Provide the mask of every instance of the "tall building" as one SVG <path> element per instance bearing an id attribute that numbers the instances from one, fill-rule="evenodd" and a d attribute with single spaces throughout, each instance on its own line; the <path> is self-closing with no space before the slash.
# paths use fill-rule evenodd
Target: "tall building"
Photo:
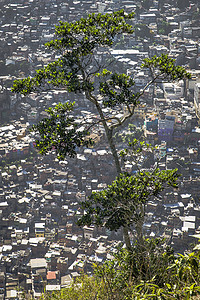
<path id="1" fill-rule="evenodd" d="M 173 137 L 173 133 L 174 127 L 175 117 L 171 116 L 165 116 L 167 117 L 163 120 L 158 120 L 158 139 L 162 141 L 171 141 Z"/>

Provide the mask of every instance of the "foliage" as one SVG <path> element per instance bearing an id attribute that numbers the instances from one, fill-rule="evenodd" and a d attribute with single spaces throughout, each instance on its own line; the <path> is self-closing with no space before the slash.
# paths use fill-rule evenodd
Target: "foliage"
<path id="1" fill-rule="evenodd" d="M 101 275 L 101 271 L 106 269 L 110 270 L 110 269 L 114 270 L 111 277 L 115 286 L 117 286 L 122 290 L 127 288 L 127 282 L 134 282 L 134 284 L 138 284 L 143 281 L 147 282 L 153 278 L 153 282 L 158 285 L 163 286 L 166 279 L 165 277 L 166 269 L 170 264 L 174 262 L 173 250 L 169 247 L 165 245 L 165 241 L 161 239 L 145 239 L 144 246 L 142 250 L 136 241 L 132 246 L 132 250 L 131 252 L 126 249 L 121 246 L 123 245 L 118 246 L 114 254 L 114 259 L 106 262 L 102 265 L 95 268 L 95 274 Z"/>
<path id="2" fill-rule="evenodd" d="M 88 58 L 88 56 L 93 55 L 97 47 L 102 46 L 110 46 L 113 44 L 113 40 L 116 35 L 123 33 L 131 34 L 133 30 L 131 26 L 125 22 L 133 17 L 133 13 L 127 14 L 123 10 L 109 14 L 89 14 L 87 18 L 82 18 L 78 21 L 70 23 L 61 21 L 59 25 L 55 27 L 55 33 L 58 38 L 46 44 L 47 47 L 54 50 L 58 50 L 63 56 L 56 61 L 49 64 L 45 67 L 36 71 L 36 76 L 14 81 L 12 92 L 19 92 L 25 95 L 38 90 L 36 89 L 43 85 L 48 86 L 48 85 L 60 87 L 65 87 L 70 92 L 76 92 L 93 91 L 94 87 L 92 82 L 83 75 L 83 67 L 89 67 L 86 65 L 82 64 L 82 58 Z M 85 62 L 84 63 L 90 63 L 91 67 L 91 61 Z"/>
<path id="3" fill-rule="evenodd" d="M 141 216 L 140 205 L 144 204 L 153 197 L 157 197 L 164 188 L 165 184 L 176 186 L 177 170 L 159 170 L 157 167 L 153 172 L 145 171 L 138 172 L 137 174 L 133 175 L 126 173 L 120 174 L 107 189 L 99 192 L 93 192 L 89 199 L 81 203 L 81 206 L 85 213 L 78 223 L 80 225 L 89 225 L 94 224 L 98 226 L 104 226 L 111 230 L 117 230 L 127 224 L 129 227 L 136 223 Z"/>
<path id="4" fill-rule="evenodd" d="M 163 54 L 160 57 L 154 56 L 150 59 L 145 59 L 143 65 L 141 65 L 145 68 L 152 68 L 152 67 L 156 68 L 156 77 L 162 77 L 163 75 L 163 79 L 166 80 L 171 81 L 180 80 L 184 78 L 191 78 L 191 74 L 187 72 L 184 68 L 180 66 L 176 66 L 175 61 L 175 59 L 172 59 L 167 56 L 169 55 Z"/>
<path id="5" fill-rule="evenodd" d="M 58 59 L 44 67 L 36 71 L 36 76 L 19 80 L 15 80 L 11 91 L 25 95 L 35 92 L 46 91 L 50 89 L 57 88 L 66 89 L 68 92 L 81 93 L 85 94 L 86 98 L 95 106 L 100 118 L 98 122 L 103 124 L 108 141 L 115 163 L 118 175 L 121 173 L 121 169 L 118 158 L 115 144 L 113 140 L 113 130 L 123 125 L 134 113 L 134 108 L 140 104 L 139 99 L 147 88 L 157 80 L 179 80 L 191 76 L 181 67 L 175 65 L 175 61 L 164 55 L 160 57 L 154 57 L 150 59 L 145 59 L 142 68 L 146 68 L 151 72 L 152 78 L 146 86 L 140 93 L 134 92 L 134 77 L 111 71 L 115 66 L 114 60 L 109 63 L 112 68 L 108 69 L 108 62 L 100 59 L 96 52 L 104 54 L 107 48 L 113 45 L 114 40 L 123 34 L 133 34 L 133 29 L 130 23 L 134 13 L 127 14 L 122 10 L 108 14 L 89 14 L 87 18 L 82 18 L 78 21 L 74 22 L 61 22 L 55 29 L 56 38 L 45 45 L 50 49 L 60 55 Z M 74 131 L 78 130 L 74 119 L 63 122 L 63 114 L 58 113 L 51 117 L 52 110 L 48 112 L 51 118 L 45 118 L 38 126 L 34 126 L 33 129 L 37 133 L 41 134 L 41 142 L 37 141 L 37 144 L 41 153 L 45 154 L 52 148 L 56 150 L 59 158 L 62 159 L 67 155 L 74 155 L 75 147 L 83 144 L 84 133 L 86 136 L 88 132 L 88 124 L 82 124 L 85 128 L 79 137 L 77 134 L 75 138 L 64 138 L 65 126 L 72 125 Z M 63 124 L 64 130 L 59 129 L 55 135 L 50 128 L 52 121 L 56 124 Z M 117 117 L 112 114 L 117 110 L 124 112 L 122 117 Z M 61 143 L 55 143 L 55 137 L 59 138 L 59 134 L 63 137 Z M 110 113 L 104 113 L 102 109 L 106 107 L 111 108 Z M 65 107 L 65 113 L 70 112 L 71 108 Z M 45 130 L 49 130 L 48 135 L 45 135 Z M 45 142 L 45 136 L 48 136 L 48 141 Z M 67 149 L 64 147 L 72 149 L 72 152 Z M 96 125 L 95 121 L 92 125 Z"/>
<path id="6" fill-rule="evenodd" d="M 37 125 L 33 125 L 32 130 L 40 135 L 40 140 L 36 140 L 36 147 L 42 155 L 47 154 L 51 150 L 55 149 L 58 159 L 64 159 L 66 155 L 73 157 L 76 153 L 76 147 L 83 145 L 87 146 L 92 144 L 92 140 L 90 138 L 86 139 L 87 133 L 85 130 L 81 130 L 80 125 L 76 123 L 75 118 L 71 115 L 74 103 L 67 102 L 63 104 L 60 103 L 55 106 L 55 108 L 50 108 L 46 110 L 48 117 L 39 122 Z"/>
<path id="7" fill-rule="evenodd" d="M 141 139 L 143 136 L 143 129 L 141 128 L 139 128 L 132 124 L 129 124 L 128 127 L 128 131 L 118 132 L 116 132 L 114 137 L 116 141 L 116 143 L 120 144 L 121 143 L 125 143 L 126 145 L 131 142 L 135 139 L 137 139 L 141 140 Z"/>
<path id="8" fill-rule="evenodd" d="M 88 200 L 82 202 L 81 206 L 84 211 L 84 215 L 79 219 L 78 224 L 81 225 L 89 225 L 94 224 L 98 226 L 104 226 L 111 230 L 117 230 L 122 227 L 128 227 L 129 229 L 140 221 L 143 217 L 144 206 L 149 200 L 159 196 L 166 186 L 178 187 L 176 182 L 179 176 L 177 173 L 177 169 L 171 170 L 160 170 L 156 167 L 150 171 L 138 169 L 137 174 L 122 173 L 116 178 L 108 188 L 101 191 L 93 192 Z M 147 151 L 151 151 L 153 149 L 150 145 L 143 142 L 138 142 L 135 138 L 132 143 L 129 143 L 129 149 L 122 150 L 120 154 L 125 160 L 129 154 L 133 159 L 135 155 L 135 162 L 141 159 L 142 154 Z"/>
<path id="9" fill-rule="evenodd" d="M 192 299 L 199 299 L 200 294 L 199 275 L 200 260 L 199 259 L 199 251 L 190 254 L 180 255 L 176 256 L 171 248 L 166 245 L 164 240 L 156 239 L 146 239 L 142 254 L 140 248 L 136 242 L 132 247 L 132 252 L 128 251 L 120 245 L 117 249 L 113 249 L 113 259 L 104 263 L 103 265 L 94 264 L 94 273 L 91 277 L 83 275 L 75 282 L 69 288 L 63 289 L 59 292 L 55 292 L 51 295 L 44 294 L 42 299 L 55 299 L 68 300 L 87 299 L 132 300 L 143 299 L 166 300 L 179 299 L 183 300 Z"/>
<path id="10" fill-rule="evenodd" d="M 41 300 L 48 300 L 52 299 L 52 300 L 56 299 L 63 300 L 80 300 L 103 299 L 101 300 L 107 299 L 107 288 L 100 278 L 96 277 L 90 277 L 86 275 L 82 274 L 79 278 L 74 281 L 69 288 L 61 289 L 61 291 L 59 292 L 54 292 L 51 294 L 44 293 L 41 298 Z"/>
<path id="11" fill-rule="evenodd" d="M 133 104 L 135 107 L 137 104 L 137 94 L 132 93 L 131 90 L 135 84 L 133 79 L 129 76 L 124 74 L 113 73 L 107 70 L 102 70 L 104 71 L 100 74 L 104 76 L 109 75 L 110 75 L 110 78 L 105 81 L 100 83 L 100 93 L 103 97 L 104 95 L 103 105 L 106 107 L 113 107 L 120 104 Z"/>

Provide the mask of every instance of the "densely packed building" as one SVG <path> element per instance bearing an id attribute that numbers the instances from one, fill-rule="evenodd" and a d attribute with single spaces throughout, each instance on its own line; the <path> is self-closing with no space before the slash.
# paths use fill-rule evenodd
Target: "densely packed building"
<path id="1" fill-rule="evenodd" d="M 175 190 L 167 190 L 162 199 L 149 201 L 146 207 L 147 217 L 143 228 L 148 236 L 165 237 L 173 246 L 175 251 L 183 252 L 200 237 L 200 200 L 199 196 L 200 176 L 200 130 L 199 126 L 200 96 L 200 49 L 199 44 L 200 36 L 199 1 L 189 0 L 188 7 L 178 7 L 173 0 L 136 1 L 115 0 L 99 1 L 94 0 L 76 1 L 50 0 L 46 1 L 18 0 L 2 0 L 0 18 L 1 27 L 0 60 L 0 163 L 1 167 L 0 178 L 0 299 L 13 299 L 23 297 L 23 290 L 27 295 L 40 296 L 46 285 L 46 291 L 59 290 L 67 285 L 83 271 L 92 272 L 92 262 L 101 262 L 112 257 L 114 246 L 122 240 L 122 232 L 113 233 L 103 228 L 87 227 L 81 228 L 76 225 L 76 220 L 82 213 L 79 203 L 88 197 L 93 190 L 100 190 L 106 187 L 115 176 L 115 171 L 112 167 L 112 156 L 104 139 L 103 127 L 99 126 L 92 133 L 96 142 L 93 148 L 82 148 L 76 157 L 59 162 L 53 154 L 42 157 L 38 155 L 34 147 L 34 139 L 29 133 L 30 126 L 46 116 L 45 109 L 60 101 L 73 100 L 72 96 L 65 91 L 57 90 L 23 97 L 11 93 L 10 88 L 14 79 L 34 74 L 34 70 L 41 67 L 55 59 L 55 54 L 45 50 L 44 43 L 52 39 L 54 35 L 54 26 L 61 20 L 73 21 L 85 16 L 89 13 L 105 13 L 124 8 L 127 12 L 136 11 L 132 23 L 135 27 L 134 34 L 115 42 L 109 53 L 116 61 L 115 67 L 120 70 L 126 70 L 128 75 L 136 71 L 135 83 L 136 89 L 141 90 L 148 81 L 148 75 L 145 70 L 141 71 L 139 67 L 144 58 L 166 53 L 193 74 L 190 80 L 173 83 L 158 84 L 146 90 L 134 115 L 130 121 L 138 130 L 142 130 L 146 140 L 157 147 L 158 164 L 160 169 L 178 168 L 182 176 L 179 180 L 179 188 Z M 84 97 L 79 97 L 75 112 L 79 118 L 90 121 L 96 117 L 96 112 Z M 127 163 L 123 168 L 129 172 L 134 172 L 133 166 Z M 118 134 L 131 134 L 129 127 Z"/>

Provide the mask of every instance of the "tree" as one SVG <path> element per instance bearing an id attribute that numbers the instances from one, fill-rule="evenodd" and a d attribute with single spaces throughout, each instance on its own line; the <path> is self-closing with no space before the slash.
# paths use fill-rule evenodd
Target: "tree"
<path id="1" fill-rule="evenodd" d="M 94 120 L 93 124 L 83 123 L 80 126 L 77 122 L 76 117 L 71 117 L 72 114 L 73 104 L 68 103 L 64 104 L 59 104 L 55 109 L 51 108 L 47 111 L 49 117 L 43 120 L 32 128 L 41 137 L 37 141 L 36 146 L 42 154 L 47 154 L 51 149 L 56 150 L 59 159 L 64 159 L 65 155 L 75 156 L 77 146 L 87 145 L 93 141 L 87 138 L 91 128 L 101 123 L 105 130 L 105 134 L 113 157 L 117 175 L 119 180 L 124 178 L 116 145 L 114 139 L 114 132 L 123 125 L 134 115 L 134 111 L 140 102 L 140 98 L 148 87 L 158 81 L 176 81 L 191 76 L 180 66 L 176 66 L 174 60 L 165 55 L 158 57 L 155 56 L 149 59 L 145 59 L 141 67 L 149 70 L 150 79 L 142 91 L 135 91 L 133 76 L 129 76 L 124 73 L 118 73 L 114 71 L 115 67 L 115 60 L 109 61 L 105 58 L 105 55 L 116 39 L 122 35 L 130 35 L 134 32 L 130 21 L 133 17 L 133 13 L 127 14 L 122 10 L 108 14 L 89 14 L 87 18 L 82 18 L 78 21 L 74 22 L 61 22 L 55 29 L 56 38 L 45 45 L 50 49 L 57 52 L 60 56 L 58 59 L 41 69 L 37 70 L 35 76 L 20 80 L 14 81 L 12 91 L 25 95 L 35 92 L 46 91 L 50 89 L 57 88 L 65 89 L 71 93 L 79 93 L 84 94 L 87 99 L 95 108 L 99 116 L 99 120 Z M 127 247 L 131 248 L 128 232 L 129 224 L 125 223 L 123 226 L 124 237 Z M 118 117 L 116 113 L 120 111 L 122 116 Z M 110 108 L 105 114 L 104 108 Z"/>
<path id="2" fill-rule="evenodd" d="M 148 201 L 157 197 L 160 197 L 162 191 L 168 186 L 175 188 L 177 187 L 177 180 L 179 176 L 177 173 L 177 169 L 171 170 L 160 170 L 156 166 L 148 170 L 141 169 L 140 165 L 145 163 L 145 159 L 142 157 L 146 156 L 146 161 L 148 158 L 148 152 L 152 152 L 154 149 L 149 145 L 135 139 L 129 143 L 129 148 L 121 151 L 120 155 L 124 160 L 133 161 L 137 169 L 135 174 L 130 174 L 125 172 L 120 174 L 107 188 L 101 191 L 93 192 L 87 201 L 82 202 L 82 208 L 85 212 L 82 218 L 79 219 L 78 224 L 81 225 L 89 225 L 94 224 L 98 226 L 106 226 L 110 231 L 117 230 L 125 226 L 130 230 L 135 226 L 137 237 L 138 245 L 141 249 L 141 253 L 144 245 L 143 227 L 145 214 L 145 206 Z"/>
<path id="3" fill-rule="evenodd" d="M 115 136 L 115 142 L 118 143 L 125 143 L 126 145 L 130 142 L 131 142 L 135 139 L 142 140 L 140 139 L 144 138 L 144 132 L 142 128 L 140 128 L 133 124 L 129 124 L 128 127 L 128 131 L 123 130 L 122 132 L 116 132 Z"/>

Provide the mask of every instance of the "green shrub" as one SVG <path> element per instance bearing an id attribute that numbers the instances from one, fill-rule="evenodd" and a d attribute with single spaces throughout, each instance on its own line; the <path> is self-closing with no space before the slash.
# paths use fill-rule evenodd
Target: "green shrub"
<path id="1" fill-rule="evenodd" d="M 136 300 L 140 299 L 159 300 L 168 300 L 176 299 L 180 300 L 195 299 L 200 299 L 200 276 L 199 271 L 200 263 L 199 261 L 200 251 L 194 252 L 190 254 L 180 255 L 174 255 L 172 248 L 166 246 L 164 240 L 158 239 L 146 239 L 143 248 L 136 243 L 132 247 L 132 252 L 121 246 L 113 251 L 113 259 L 100 265 L 94 264 L 94 274 L 91 276 L 84 274 L 74 281 L 70 287 L 54 293 L 50 295 L 44 293 L 42 299 L 48 300 L 52 299 L 71 300 L 122 300 Z"/>

